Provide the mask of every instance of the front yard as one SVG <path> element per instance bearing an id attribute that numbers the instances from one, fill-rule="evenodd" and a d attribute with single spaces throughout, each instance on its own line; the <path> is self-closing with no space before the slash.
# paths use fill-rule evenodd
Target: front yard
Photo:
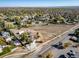
<path id="1" fill-rule="evenodd" d="M 0 56 L 2 56 L 12 51 L 13 48 L 14 50 L 15 46 L 11 45 L 8 46 L 4 48 L 3 49 L 3 50 L 0 54 Z"/>

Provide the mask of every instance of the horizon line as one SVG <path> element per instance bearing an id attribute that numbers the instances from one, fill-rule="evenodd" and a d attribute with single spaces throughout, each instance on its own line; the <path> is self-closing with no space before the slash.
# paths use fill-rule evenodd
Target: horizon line
<path id="1" fill-rule="evenodd" d="M 32 7 L 30 8 L 34 7 L 37 8 L 42 7 L 40 8 L 45 7 L 49 8 L 52 7 L 79 7 L 79 6 L 0 6 L 0 8 L 2 8 L 6 7 L 4 8 L 9 7 L 30 7 L 28 8 Z"/>

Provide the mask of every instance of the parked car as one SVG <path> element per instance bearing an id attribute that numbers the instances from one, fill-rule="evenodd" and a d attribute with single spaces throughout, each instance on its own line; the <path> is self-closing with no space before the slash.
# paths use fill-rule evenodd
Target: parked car
<path id="1" fill-rule="evenodd" d="M 54 47 L 58 49 L 63 49 L 64 48 L 62 42 L 57 43 L 59 44 L 51 45 Z"/>
<path id="2" fill-rule="evenodd" d="M 65 58 L 67 57 L 63 54 L 58 57 L 59 58 Z"/>
<path id="3" fill-rule="evenodd" d="M 67 54 L 68 58 L 76 58 L 75 55 L 76 53 L 74 51 L 70 50 Z"/>

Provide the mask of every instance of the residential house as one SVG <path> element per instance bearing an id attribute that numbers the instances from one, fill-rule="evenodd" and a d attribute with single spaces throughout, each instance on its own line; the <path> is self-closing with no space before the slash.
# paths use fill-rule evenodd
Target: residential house
<path id="1" fill-rule="evenodd" d="M 30 44 L 26 44 L 26 46 L 28 50 L 32 50 L 32 49 L 36 48 L 36 40 L 35 40 Z"/>
<path id="2" fill-rule="evenodd" d="M 28 21 L 31 21 L 29 19 L 33 18 L 31 17 L 33 16 L 25 16 L 23 20 L 21 21 L 21 25 L 26 25 Z"/>
<path id="3" fill-rule="evenodd" d="M 6 41 L 6 42 L 10 42 L 12 40 L 10 36 L 9 32 L 1 32 L 2 36 Z"/>
<path id="4" fill-rule="evenodd" d="M 21 25 L 25 25 L 26 24 L 28 20 L 28 16 L 25 16 L 23 20 L 21 21 Z"/>
<path id="5" fill-rule="evenodd" d="M 14 45 L 18 46 L 22 44 L 17 40 L 15 42 L 14 40 Z"/>
<path id="6" fill-rule="evenodd" d="M 19 31 L 20 32 L 16 33 L 20 35 L 25 32 L 23 31 Z"/>

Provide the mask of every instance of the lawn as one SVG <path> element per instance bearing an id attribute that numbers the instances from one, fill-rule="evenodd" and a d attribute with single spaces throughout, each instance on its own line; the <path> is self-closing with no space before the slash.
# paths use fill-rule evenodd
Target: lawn
<path id="1" fill-rule="evenodd" d="M 3 52 L 1 54 L 0 52 L 0 56 L 7 54 L 7 53 L 11 52 L 12 49 L 16 47 L 12 45 L 11 45 L 8 47 L 3 48 Z"/>

